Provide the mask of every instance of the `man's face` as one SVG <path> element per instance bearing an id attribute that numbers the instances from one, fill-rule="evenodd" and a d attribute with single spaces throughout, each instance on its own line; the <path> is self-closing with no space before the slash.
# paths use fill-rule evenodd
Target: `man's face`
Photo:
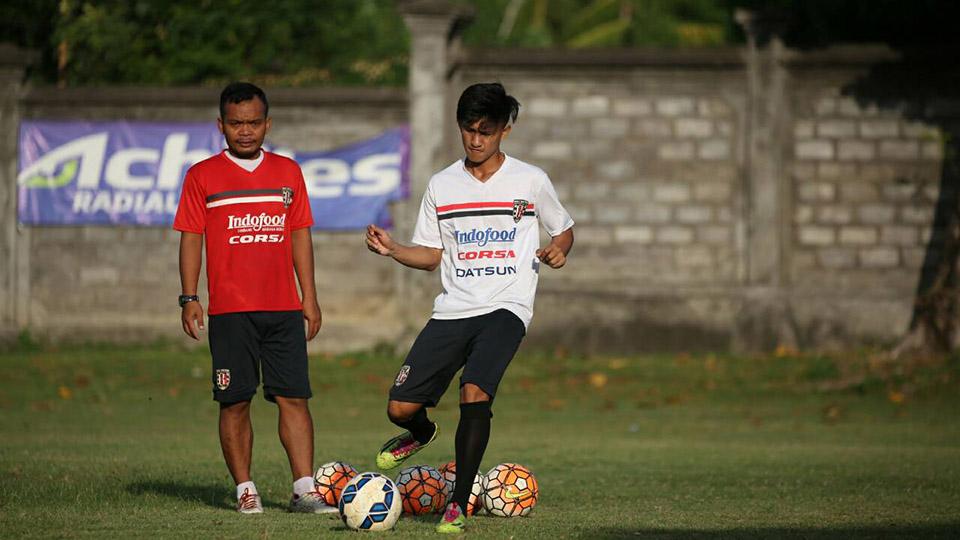
<path id="1" fill-rule="evenodd" d="M 223 118 L 218 118 L 218 126 L 226 141 L 229 151 L 235 156 L 242 159 L 252 159 L 257 157 L 271 124 L 270 119 L 266 117 L 264 104 L 257 96 L 252 99 L 236 103 L 230 103 L 226 104 Z"/>
<path id="2" fill-rule="evenodd" d="M 463 145 L 467 160 L 476 164 L 481 164 L 491 157 L 499 153 L 501 140 L 510 132 L 510 124 L 500 125 L 486 119 L 481 119 L 469 125 L 461 125 L 460 129 Z"/>

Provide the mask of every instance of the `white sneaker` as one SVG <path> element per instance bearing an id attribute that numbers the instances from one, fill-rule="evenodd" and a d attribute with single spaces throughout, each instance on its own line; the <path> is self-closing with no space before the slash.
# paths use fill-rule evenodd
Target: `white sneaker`
<path id="1" fill-rule="evenodd" d="M 314 491 L 311 491 L 299 496 L 295 494 L 292 496 L 289 507 L 289 512 L 324 514 L 339 512 L 338 507 L 327 505 L 324 501 L 322 495 Z"/>
<path id="2" fill-rule="evenodd" d="M 257 493 L 251 493 L 249 488 L 245 488 L 243 493 L 239 498 L 237 504 L 237 511 L 243 514 L 256 514 L 263 513 L 263 509 L 260 497 Z"/>

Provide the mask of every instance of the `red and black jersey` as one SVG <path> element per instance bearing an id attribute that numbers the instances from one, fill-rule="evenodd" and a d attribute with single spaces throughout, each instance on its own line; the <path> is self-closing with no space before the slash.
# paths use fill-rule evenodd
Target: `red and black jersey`
<path id="1" fill-rule="evenodd" d="M 209 296 L 208 314 L 212 315 L 236 312 L 302 310 L 296 285 L 293 265 L 291 231 L 313 225 L 313 221 L 305 185 L 300 167 L 294 160 L 264 151 L 264 161 L 251 173 L 229 159 L 224 152 L 193 165 L 187 172 L 173 228 L 179 231 L 205 235 L 207 273 Z"/>

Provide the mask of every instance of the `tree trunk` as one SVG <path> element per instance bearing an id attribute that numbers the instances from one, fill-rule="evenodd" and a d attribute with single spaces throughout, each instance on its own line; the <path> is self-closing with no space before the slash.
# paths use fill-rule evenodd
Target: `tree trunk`
<path id="1" fill-rule="evenodd" d="M 954 146 L 956 142 L 955 134 L 945 131 L 943 138 L 944 151 L 940 189 L 926 254 L 918 285 L 911 323 L 907 333 L 890 353 L 896 358 L 914 355 L 941 355 L 949 353 L 956 346 L 957 332 L 958 293 L 957 284 L 957 265 L 960 258 L 960 190 L 958 186 L 960 164 L 956 162 L 958 154 Z"/>

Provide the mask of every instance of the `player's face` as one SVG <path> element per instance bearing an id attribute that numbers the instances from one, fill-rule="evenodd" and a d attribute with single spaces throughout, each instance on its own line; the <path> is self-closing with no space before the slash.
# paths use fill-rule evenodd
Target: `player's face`
<path id="1" fill-rule="evenodd" d="M 242 159 L 252 159 L 258 156 L 265 137 L 270 128 L 271 120 L 266 116 L 264 103 L 257 97 L 237 103 L 230 103 L 226 104 L 223 118 L 218 118 L 218 126 L 226 141 L 229 151 L 235 156 Z"/>
<path id="2" fill-rule="evenodd" d="M 510 125 L 500 125 L 485 119 L 481 119 L 469 125 L 460 125 L 463 146 L 467 160 L 475 164 L 481 164 L 485 162 L 491 157 L 497 155 L 500 151 L 500 144 L 502 140 L 510 131 Z"/>

